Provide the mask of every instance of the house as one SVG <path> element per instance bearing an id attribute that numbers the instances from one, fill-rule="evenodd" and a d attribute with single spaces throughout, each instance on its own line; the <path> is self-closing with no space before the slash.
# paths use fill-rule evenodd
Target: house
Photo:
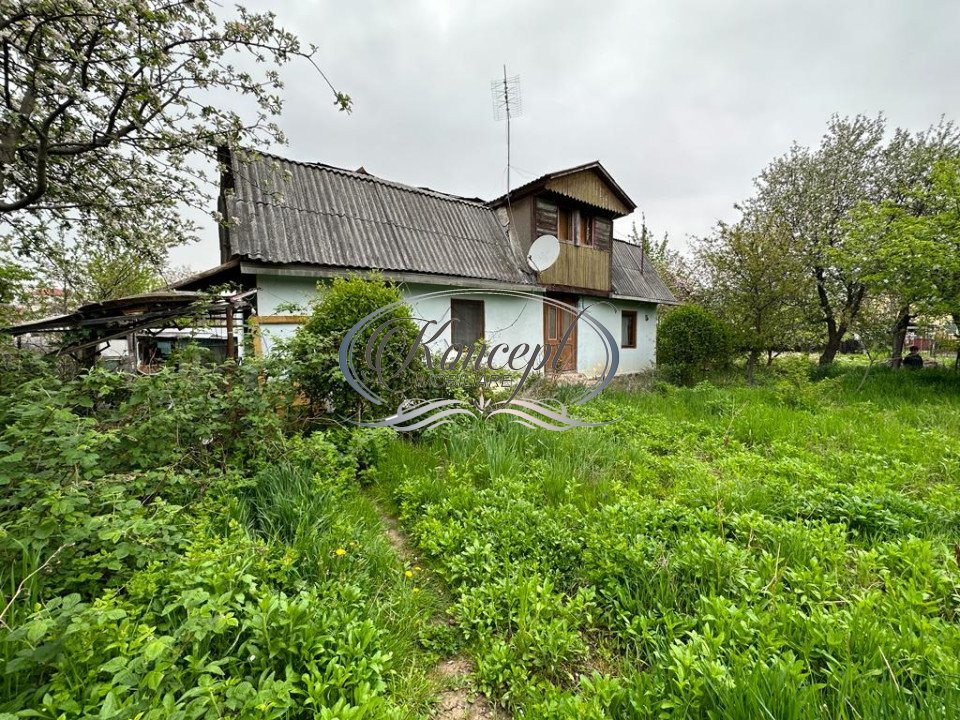
<path id="1" fill-rule="evenodd" d="M 196 290 L 230 281 L 255 292 L 252 322 L 260 326 L 255 349 L 265 353 L 304 320 L 302 309 L 316 293 L 317 283 L 354 271 L 376 270 L 399 284 L 419 317 L 455 322 L 430 344 L 438 351 L 452 344 L 469 344 L 479 339 L 515 345 L 537 341 L 555 348 L 577 312 L 585 309 L 615 336 L 620 345 L 619 373 L 637 372 L 654 365 L 657 306 L 677 303 L 637 245 L 613 238 L 613 221 L 632 212 L 637 206 L 598 161 L 544 175 L 492 201 L 457 196 L 375 177 L 362 168 L 355 171 L 261 154 L 239 153 L 223 150 L 219 211 L 229 220 L 220 230 L 221 265 L 172 286 L 182 290 Z M 557 369 L 591 376 L 601 371 L 603 357 L 593 334 L 572 330 Z M 527 252 L 534 241 L 545 234 L 559 238 L 559 255 L 554 264 L 537 273 L 528 265 Z M 425 294 L 439 290 L 464 291 L 460 297 L 422 298 Z M 537 298 L 555 298 L 571 308 L 570 313 Z M 507 291 L 525 291 L 526 295 L 503 294 Z"/>

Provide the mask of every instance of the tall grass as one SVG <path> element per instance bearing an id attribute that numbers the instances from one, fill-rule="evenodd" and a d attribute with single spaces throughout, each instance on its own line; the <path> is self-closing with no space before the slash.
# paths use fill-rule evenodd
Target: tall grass
<path id="1" fill-rule="evenodd" d="M 315 473 L 309 465 L 281 462 L 261 470 L 245 490 L 237 513 L 250 529 L 292 559 L 290 574 L 295 583 L 317 583 L 353 587 L 364 598 L 372 619 L 385 633 L 379 644 L 400 663 L 391 676 L 391 693 L 404 707 L 426 709 L 434 688 L 428 673 L 433 661 L 421 642 L 425 634 L 429 635 L 435 617 L 443 608 L 445 600 L 421 568 L 413 579 L 405 576 L 411 565 L 388 543 L 382 518 L 370 499 L 352 482 L 335 482 Z"/>
<path id="2" fill-rule="evenodd" d="M 875 370 L 861 386 L 862 368 L 851 368 L 813 382 L 797 371 L 772 378 L 763 386 L 654 387 L 653 392 L 609 391 L 584 411 L 591 420 L 614 420 L 606 426 L 558 433 L 534 431 L 506 422 L 474 423 L 430 433 L 418 442 L 397 438 L 377 463 L 376 484 L 402 510 L 404 523 L 459 595 L 460 631 L 477 658 L 479 682 L 522 715 L 571 717 L 784 718 L 960 718 L 960 573 L 954 553 L 960 530 L 960 380 L 949 371 L 897 372 Z M 579 641 L 590 648 L 587 659 L 575 652 L 564 655 L 565 671 L 550 666 L 553 648 L 576 648 Z M 539 588 L 535 615 L 525 609 L 531 588 Z"/>

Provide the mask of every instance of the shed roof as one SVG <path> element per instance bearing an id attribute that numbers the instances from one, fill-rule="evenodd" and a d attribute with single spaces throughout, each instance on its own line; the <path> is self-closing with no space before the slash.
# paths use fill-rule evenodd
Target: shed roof
<path id="1" fill-rule="evenodd" d="M 678 304 L 677 299 L 659 276 L 651 262 L 644 257 L 642 246 L 616 238 L 613 243 L 611 278 L 614 296 L 616 295 L 666 304 Z"/>
<path id="2" fill-rule="evenodd" d="M 535 284 L 519 249 L 512 244 L 493 209 L 479 201 L 381 179 L 365 172 L 356 172 L 317 163 L 305 163 L 257 153 L 242 159 L 232 152 L 231 167 L 234 192 L 225 194 L 226 214 L 232 223 L 229 229 L 229 254 L 270 263 L 302 263 L 343 268 L 391 270 L 500 281 L 519 284 Z"/>
<path id="3" fill-rule="evenodd" d="M 14 325 L 1 329 L 14 335 L 36 332 L 61 331 L 87 325 L 103 324 L 115 319 L 133 316 L 146 312 L 154 312 L 161 309 L 182 310 L 203 297 L 202 293 L 177 290 L 163 290 L 126 296 L 104 301 L 88 303 L 79 307 L 72 313 L 51 316 Z"/>

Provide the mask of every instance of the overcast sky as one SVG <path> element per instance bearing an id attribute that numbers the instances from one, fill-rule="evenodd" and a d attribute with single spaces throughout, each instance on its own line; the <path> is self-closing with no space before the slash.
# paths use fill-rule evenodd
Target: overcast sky
<path id="1" fill-rule="evenodd" d="M 753 176 L 794 141 L 815 144 L 831 114 L 884 113 L 891 124 L 920 130 L 945 116 L 960 120 L 960 2 L 953 0 L 852 1 L 810 2 L 687 0 L 600 2 L 450 2 L 439 0 L 401 2 L 289 0 L 283 3 L 253 2 L 250 8 L 275 10 L 282 24 L 319 48 L 317 60 L 337 87 L 355 100 L 352 115 L 336 112 L 330 91 L 306 62 L 285 67 L 285 112 L 280 121 L 290 145 L 271 149 L 287 157 L 355 169 L 360 166 L 381 177 L 461 195 L 493 198 L 505 192 L 505 127 L 493 119 L 490 81 L 502 75 L 502 66 L 521 77 L 523 113 L 512 125 L 513 186 L 549 171 L 599 159 L 644 212 L 650 227 L 684 245 L 688 236 L 705 234 L 717 220 L 736 218 L 732 205 L 749 194 Z M 207 222 L 203 242 L 174 250 L 172 261 L 199 270 L 219 263 L 215 226 Z M 616 223 L 616 235 L 627 236 L 630 218 Z"/>

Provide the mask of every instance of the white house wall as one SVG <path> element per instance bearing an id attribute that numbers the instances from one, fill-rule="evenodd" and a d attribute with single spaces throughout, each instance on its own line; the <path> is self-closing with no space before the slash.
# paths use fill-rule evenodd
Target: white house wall
<path id="1" fill-rule="evenodd" d="M 257 279 L 258 293 L 258 313 L 262 316 L 274 316 L 272 322 L 259 327 L 262 351 L 269 354 L 279 339 L 291 336 L 298 327 L 297 323 L 276 323 L 277 316 L 308 313 L 307 304 L 316 295 L 317 279 L 285 276 L 259 275 Z M 621 310 L 628 309 L 637 310 L 637 348 L 620 348 L 619 374 L 638 372 L 651 368 L 655 361 L 656 319 L 656 304 L 585 297 L 581 301 L 595 319 L 608 328 L 619 344 L 621 337 Z M 484 300 L 485 336 L 490 343 L 504 342 L 514 347 L 522 343 L 543 343 L 543 306 L 516 297 L 485 293 L 462 295 L 466 299 Z M 441 324 L 450 317 L 450 296 L 435 298 L 420 297 L 430 293 L 454 288 L 424 284 L 407 284 L 402 286 L 403 296 L 410 303 L 416 317 L 434 320 Z M 578 333 L 578 372 L 594 376 L 602 367 L 604 356 L 595 334 L 585 329 Z M 430 347 L 440 352 L 451 343 L 449 327 Z M 291 311 L 290 304 L 301 309 Z"/>
<path id="2" fill-rule="evenodd" d="M 542 307 L 529 302 L 524 298 L 485 293 L 481 294 L 463 294 L 464 299 L 480 300 L 484 301 L 484 324 L 485 336 L 490 345 L 502 342 L 514 347 L 522 343 L 543 343 L 543 315 Z M 450 318 L 450 296 L 435 298 L 419 297 L 441 290 L 454 290 L 436 286 L 411 284 L 403 287 L 404 296 L 410 304 L 415 317 L 435 320 L 441 324 Z M 451 333 L 448 327 L 436 342 L 431 343 L 431 349 L 441 351 L 451 345 Z"/>
<path id="3" fill-rule="evenodd" d="M 309 314 L 308 304 L 316 295 L 317 279 L 291 276 L 267 275 L 257 275 L 257 282 L 258 291 L 257 296 L 258 313 L 263 316 L 270 316 L 296 314 Z M 279 309 L 285 305 L 300 308 L 294 311 L 287 309 Z"/>
<path id="4" fill-rule="evenodd" d="M 317 279 L 311 278 L 259 274 L 256 278 L 257 284 L 257 313 L 261 316 L 304 315 L 309 313 L 309 302 L 317 295 Z M 262 353 L 268 354 L 274 349 L 278 340 L 292 336 L 299 325 L 294 322 L 287 324 L 264 324 L 259 328 Z"/>
<path id="5" fill-rule="evenodd" d="M 589 314 L 608 329 L 618 343 L 619 351 L 618 375 L 640 372 L 654 368 L 655 362 L 657 308 L 656 304 L 624 300 L 611 300 L 584 296 L 581 301 L 581 307 L 586 308 Z M 597 375 L 602 369 L 605 356 L 602 346 L 596 342 L 595 332 L 578 332 L 578 371 L 589 376 Z M 637 317 L 636 348 L 622 348 L 621 328 L 623 310 L 636 310 Z"/>
<path id="6" fill-rule="evenodd" d="M 258 275 L 258 315 L 273 317 L 272 323 L 260 326 L 261 347 L 268 354 L 280 339 L 291 336 L 298 327 L 297 323 L 276 323 L 276 317 L 308 313 L 308 302 L 317 295 L 317 279 L 284 276 Z M 489 294 L 464 294 L 463 298 L 484 300 L 486 338 L 493 342 L 504 342 L 514 346 L 524 342 L 542 342 L 542 308 L 531 304 L 521 298 Z M 449 287 L 421 284 L 404 284 L 401 289 L 405 298 L 411 305 L 415 316 L 435 320 L 439 325 L 450 318 L 450 297 L 432 298 L 419 297 L 436 291 L 453 289 Z M 451 344 L 449 327 L 429 346 L 440 352 Z M 301 310 L 290 310 L 291 305 Z"/>

